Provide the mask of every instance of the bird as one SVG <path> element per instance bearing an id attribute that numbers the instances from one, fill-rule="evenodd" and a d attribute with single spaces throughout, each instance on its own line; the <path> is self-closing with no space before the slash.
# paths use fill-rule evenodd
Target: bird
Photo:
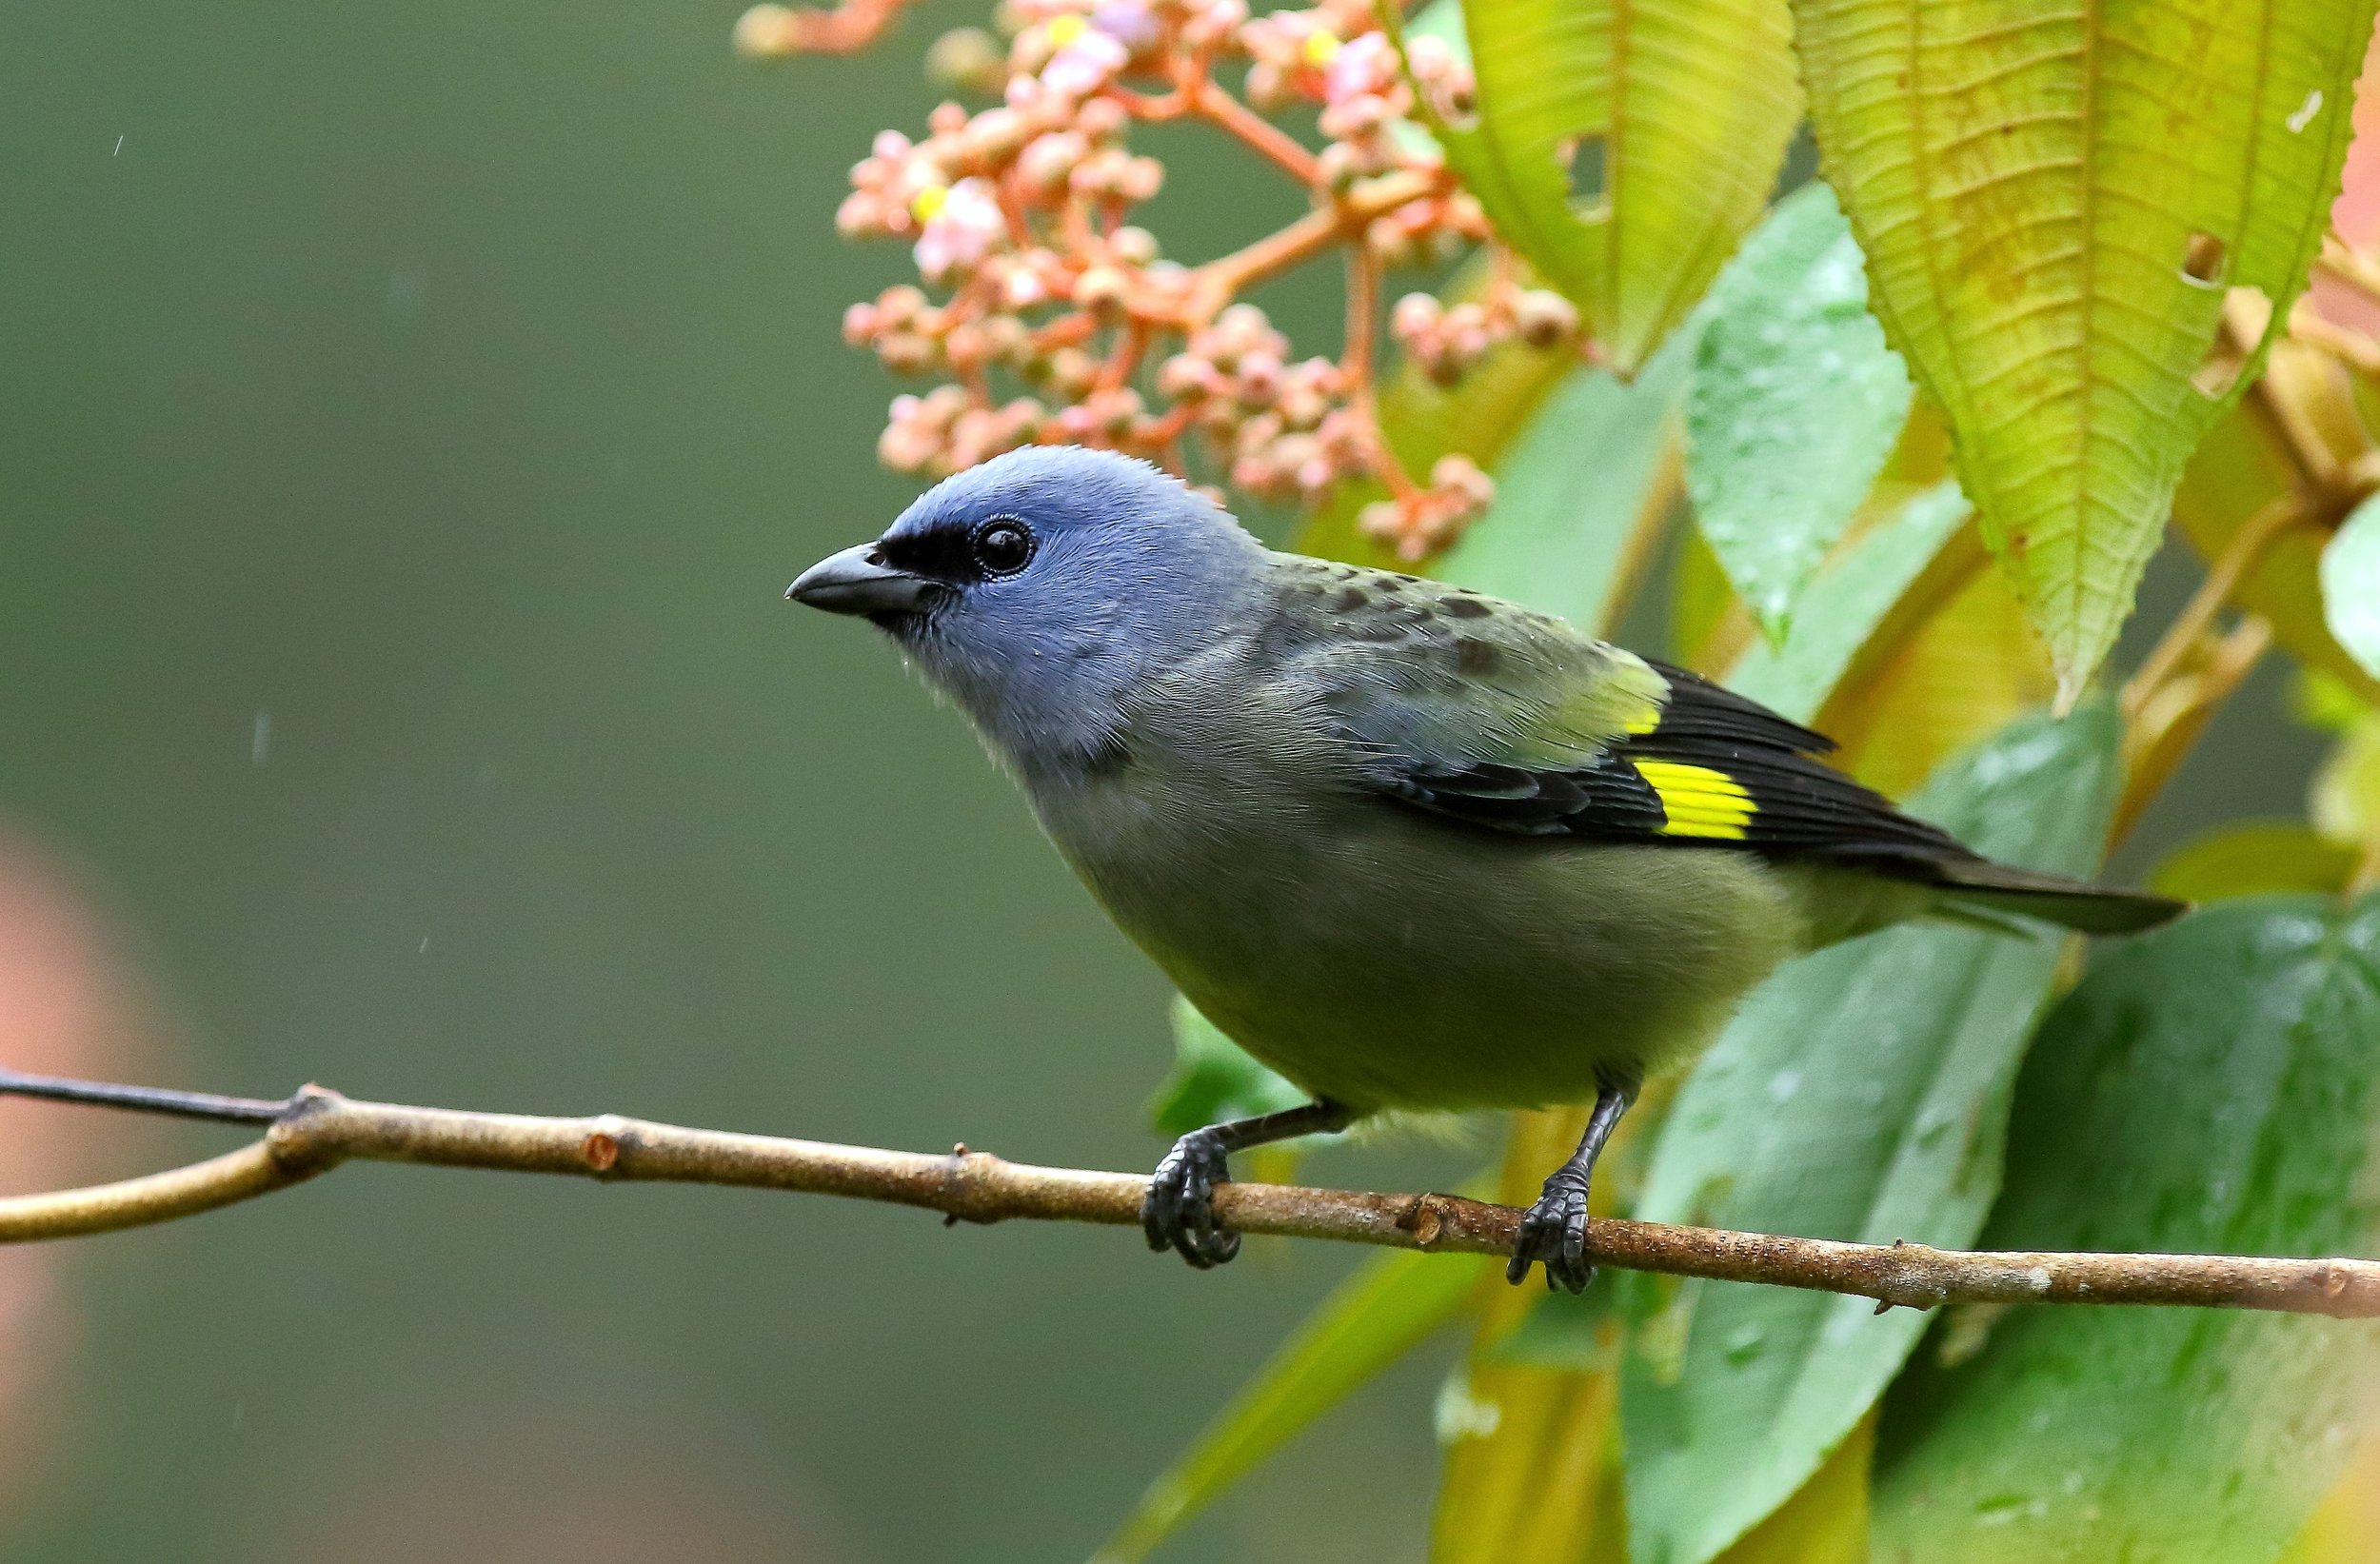
<path id="1" fill-rule="evenodd" d="M 1716 683 L 1581 633 L 1558 618 L 1440 581 L 1271 550 L 1210 496 L 1153 465 L 1105 450 L 1031 445 L 954 474 L 916 499 L 880 536 L 810 565 L 785 592 L 794 603 L 871 622 L 969 722 L 1089 893 L 1200 1014 L 1311 1098 L 1303 1105 L 1183 1134 L 1155 1169 L 1140 1214 L 1147 1243 L 1208 1269 L 1238 1251 L 1213 1202 L 1233 1153 L 1385 1114 L 1593 1104 L 1583 1137 L 1523 1215 L 1507 1276 L 1577 1293 L 1590 1282 L 1587 1202 L 1597 1155 L 1649 1075 L 1710 1040 L 1751 989 L 1792 957 L 1911 919 L 2037 921 L 2094 935 L 2142 931 L 2185 911 L 2183 902 L 1992 862 L 1826 763 L 1830 741 Z"/>

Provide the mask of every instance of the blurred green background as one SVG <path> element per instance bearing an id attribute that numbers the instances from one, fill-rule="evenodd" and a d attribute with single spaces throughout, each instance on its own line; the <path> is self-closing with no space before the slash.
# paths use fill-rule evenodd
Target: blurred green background
<path id="1" fill-rule="evenodd" d="M 729 54 L 733 4 L 136 5 L 25 0 L 0 10 L 0 871 L 17 889 L 0 998 L 0 1059 L 266 1096 L 315 1078 L 359 1096 L 530 1111 L 606 1111 L 902 1147 L 978 1146 L 1041 1161 L 1141 1169 L 1160 1151 L 1138 1107 L 1166 1063 L 1162 985 L 1084 900 L 952 713 L 937 710 L 875 637 L 778 601 L 802 564 L 875 531 L 914 491 L 872 460 L 889 382 L 837 339 L 842 307 L 908 274 L 899 247 L 839 245 L 831 211 L 874 130 L 922 123 L 924 43 L 975 10 L 930 5 L 869 56 L 760 69 Z M 0 1549 L 10 1560 L 1059 1560 L 1081 1556 L 1353 1256 L 1259 1243 L 1232 1269 L 1195 1278 L 1120 1232 L 1032 1226 L 946 1232 L 927 1215 L 826 1200 L 357 1166 L 303 1192 L 169 1228 L 0 1257 Z M 1426 1354 L 1235 1495 L 1175 1558 L 1418 1560 L 1434 1470 Z M 2234 705 L 2126 864 L 2199 820 L 2295 807 L 2313 745 L 2253 693 Z M 1151 223 L 1187 259 L 1219 252 L 1295 210 L 1293 195 L 1234 151 L 1190 136 L 1156 139 L 1172 173 Z M 221 1150 L 229 1137 L 11 1104 L 0 1169 L 23 1188 Z M 1412 1146 L 1326 1152 L 1316 1177 L 1394 1187 L 1458 1178 L 1482 1152 Z M 1317 277 L 1263 296 L 1297 341 L 1329 348 L 1333 288 Z M 88 966 L 80 1011 L 50 1003 Z"/>

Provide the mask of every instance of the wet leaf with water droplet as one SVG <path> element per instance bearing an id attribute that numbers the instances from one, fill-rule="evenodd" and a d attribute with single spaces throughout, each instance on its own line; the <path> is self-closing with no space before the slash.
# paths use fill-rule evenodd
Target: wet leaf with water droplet
<path id="1" fill-rule="evenodd" d="M 2271 897 L 2228 902 L 2108 952 L 2048 1020 L 2021 1078 L 2009 1133 L 2009 1186 L 1981 1242 L 1991 1248 L 2313 1256 L 2371 1253 L 2380 1224 L 2380 897 L 2345 911 L 2332 898 Z M 1875 1481 L 1876 1556 L 1913 1564 L 2093 1564 L 2123 1557 L 2170 1564 L 2262 1564 L 2300 1527 L 2349 1457 L 2380 1396 L 2380 1344 L 2370 1323 L 2224 1310 L 2059 1307 L 2013 1310 L 1996 1321 L 1978 1352 L 1954 1368 L 1922 1357 L 1888 1398 Z"/>

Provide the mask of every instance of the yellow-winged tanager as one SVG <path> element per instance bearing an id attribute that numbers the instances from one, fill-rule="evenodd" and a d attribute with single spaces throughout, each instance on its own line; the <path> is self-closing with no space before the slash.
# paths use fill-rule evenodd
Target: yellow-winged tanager
<path id="1" fill-rule="evenodd" d="M 1745 993 L 1789 957 L 1916 916 L 2012 913 L 2098 935 L 2145 929 L 2177 914 L 2180 903 L 1992 863 L 1817 760 L 1831 742 L 1705 680 L 1583 636 L 1557 618 L 1437 582 L 1270 551 L 1208 499 L 1143 463 L 1079 448 L 1032 448 L 1000 457 L 939 484 L 874 541 L 821 561 L 790 586 L 790 599 L 873 621 L 971 720 L 1091 893 L 1203 1015 L 1255 1057 L 1315 1096 L 1307 1106 L 1201 1129 L 1181 1138 L 1156 1170 L 1143 1212 L 1148 1241 L 1204 1268 L 1237 1252 L 1210 1203 L 1231 1152 L 1393 1110 L 1510 1108 L 1593 1101 L 1586 1136 L 1526 1216 L 1510 1272 L 1542 1259 L 1551 1284 L 1584 1287 L 1587 1191 L 1596 1157 L 1648 1071 L 1712 1038 Z"/>

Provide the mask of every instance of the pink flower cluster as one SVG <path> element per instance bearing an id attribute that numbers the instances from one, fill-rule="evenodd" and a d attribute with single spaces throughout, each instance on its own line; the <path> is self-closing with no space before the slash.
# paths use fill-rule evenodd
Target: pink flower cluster
<path id="1" fill-rule="evenodd" d="M 1569 300 L 1550 290 L 1523 288 L 1510 279 L 1498 277 L 1478 299 L 1445 306 L 1436 295 L 1416 292 L 1399 299 L 1391 313 L 1391 331 L 1407 356 L 1433 383 L 1455 385 L 1495 346 L 1517 338 L 1534 347 L 1552 347 L 1576 338 L 1580 319 Z"/>
<path id="2" fill-rule="evenodd" d="M 950 34 L 936 56 L 971 79 L 997 78 L 1002 101 L 972 112 L 953 102 L 936 109 L 922 142 L 886 130 L 854 170 L 836 222 L 844 236 L 902 238 L 939 301 L 904 284 L 845 312 L 844 336 L 899 373 L 936 377 L 945 384 L 895 401 L 878 450 L 888 466 L 923 475 L 944 475 L 1022 444 L 1074 443 L 1117 448 L 1264 497 L 1319 504 L 1350 477 L 1377 478 L 1393 497 L 1367 509 L 1365 526 L 1415 559 L 1444 544 L 1492 499 L 1493 486 L 1472 463 L 1449 457 L 1421 484 L 1397 467 L 1373 416 L 1375 323 L 1383 267 L 1439 259 L 1492 235 L 1415 120 L 1414 89 L 1367 0 L 1336 0 L 1251 18 L 1244 0 L 1006 0 L 1004 59 L 982 33 Z M 1171 260 L 1131 212 L 1160 190 L 1163 168 L 1128 145 L 1135 122 L 1190 118 L 1230 133 L 1310 191 L 1311 215 L 1241 250 L 1193 266 Z M 1577 319 L 1558 297 L 1509 287 L 1448 310 L 1401 301 L 1392 329 L 1432 377 L 1447 380 L 1508 336 L 1550 346 L 1573 335 Z M 1340 358 L 1297 357 L 1261 310 L 1237 297 L 1261 279 L 1335 251 L 1345 254 L 1351 297 L 1347 350 Z M 1421 39 L 1410 52 L 1412 75 L 1442 114 L 1468 109 L 1469 73 L 1442 45 Z M 1324 145 L 1315 151 L 1259 111 L 1316 107 Z M 1218 69 L 1245 68 L 1241 96 L 1217 79 Z"/>

